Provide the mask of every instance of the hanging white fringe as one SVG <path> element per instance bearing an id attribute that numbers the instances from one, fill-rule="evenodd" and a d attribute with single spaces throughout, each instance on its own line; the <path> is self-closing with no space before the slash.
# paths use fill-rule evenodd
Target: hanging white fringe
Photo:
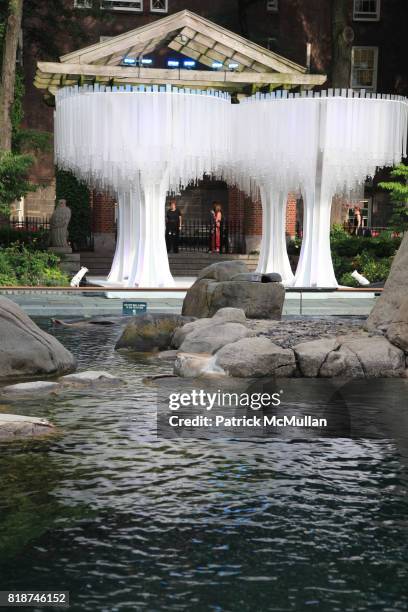
<path id="1" fill-rule="evenodd" d="M 373 176 L 377 167 L 396 165 L 406 152 L 408 104 L 405 98 L 394 96 L 357 95 L 350 90 L 297 94 L 282 92 L 255 96 L 232 106 L 228 94 L 211 91 L 180 90 L 167 86 L 107 88 L 96 86 L 63 89 L 58 92 L 55 119 L 55 161 L 61 168 L 70 170 L 92 185 L 115 193 L 119 203 L 118 241 L 109 281 L 130 286 L 169 286 L 174 282 L 170 273 L 164 238 L 164 201 L 167 190 L 175 191 L 206 174 L 223 178 L 250 194 L 260 193 L 263 207 L 263 236 L 258 270 L 262 272 L 279 272 L 287 285 L 337 287 L 330 254 L 330 214 L 333 195 L 354 193 L 368 176 Z M 303 243 L 297 272 L 293 278 L 286 251 L 285 220 L 287 194 L 292 191 L 301 193 L 304 201 Z"/>

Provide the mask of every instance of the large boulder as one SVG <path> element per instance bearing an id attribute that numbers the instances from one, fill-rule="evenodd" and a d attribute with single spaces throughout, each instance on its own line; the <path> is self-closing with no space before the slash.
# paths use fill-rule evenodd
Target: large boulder
<path id="1" fill-rule="evenodd" d="M 219 262 L 204 268 L 199 275 L 197 280 L 187 292 L 183 305 L 182 314 L 186 316 L 192 316 L 201 318 L 213 316 L 221 308 L 229 307 L 242 309 L 248 318 L 271 319 L 281 319 L 285 291 L 283 285 L 278 282 L 273 282 L 280 278 L 276 275 L 267 275 L 250 274 L 245 263 L 239 260 L 234 261 Z"/>
<path id="2" fill-rule="evenodd" d="M 231 322 L 245 324 L 246 320 L 245 314 L 242 309 L 232 308 L 223 308 L 216 312 L 212 318 L 203 318 L 187 323 L 175 331 L 172 340 L 172 346 L 178 348 L 181 346 L 188 334 L 194 331 L 203 330 L 208 327 L 212 326 L 216 323 L 224 323 Z"/>
<path id="3" fill-rule="evenodd" d="M 282 314 L 283 305 L 285 297 L 285 291 L 284 286 L 280 283 L 265 283 L 229 281 L 231 282 L 224 282 L 216 283 L 208 295 L 209 305 L 209 316 L 212 316 L 218 309 L 226 307 L 234 307 L 241 308 L 244 312 L 247 318 L 256 319 L 280 319 Z"/>
<path id="4" fill-rule="evenodd" d="M 294 353 L 291 349 L 284 349 L 275 344 L 267 338 L 263 337 L 255 337 L 251 338 L 246 338 L 233 343 L 228 344 L 218 351 L 216 356 L 215 365 L 221 368 L 230 376 L 242 378 L 263 377 L 270 376 L 289 377 L 293 375 L 296 369 L 296 363 Z"/>
<path id="5" fill-rule="evenodd" d="M 326 339 L 321 339 L 296 345 L 294 349 L 300 372 L 304 377 L 319 377 L 330 378 L 339 377 L 362 378 L 389 377 L 398 377 L 403 375 L 405 368 L 405 357 L 403 351 L 394 346 L 383 336 L 370 336 L 366 334 L 355 334 Z"/>
<path id="6" fill-rule="evenodd" d="M 282 312 L 285 295 L 285 290 L 282 284 L 278 282 L 261 282 L 249 280 L 254 276 L 242 271 L 236 271 L 238 265 L 246 267 L 244 263 L 238 261 L 216 263 L 203 270 L 197 280 L 187 292 L 183 304 L 182 315 L 203 318 L 212 317 L 218 310 L 228 307 L 242 309 L 246 317 L 257 319 L 280 319 Z"/>
<path id="7" fill-rule="evenodd" d="M 55 426 L 45 419 L 11 414 L 0 414 L 0 440 L 4 441 L 5 440 L 11 441 L 20 438 L 24 438 L 48 435 L 56 432 Z"/>
<path id="8" fill-rule="evenodd" d="M 397 253 L 393 261 L 390 272 L 381 295 L 376 302 L 366 322 L 366 329 L 371 330 L 378 328 L 386 330 L 397 315 L 403 301 L 408 298 L 408 231 L 404 237 Z"/>
<path id="9" fill-rule="evenodd" d="M 324 338 L 307 342 L 303 342 L 296 345 L 293 348 L 297 359 L 300 372 L 304 377 L 318 377 L 322 366 L 328 355 L 338 347 L 338 343 L 336 338 Z"/>
<path id="10" fill-rule="evenodd" d="M 208 353 L 212 354 L 216 352 L 225 345 L 236 341 L 253 334 L 246 326 L 240 323 L 228 322 L 218 322 L 213 319 L 212 324 L 207 326 L 190 331 L 187 335 L 179 348 L 181 352 L 194 353 Z"/>
<path id="11" fill-rule="evenodd" d="M 248 268 L 244 261 L 237 260 L 218 262 L 205 267 L 199 274 L 197 280 L 206 279 L 211 279 L 219 282 L 224 281 L 231 280 L 235 275 L 243 273 L 248 273 Z"/>
<path id="12" fill-rule="evenodd" d="M 386 335 L 390 342 L 408 353 L 408 296 L 402 299 L 400 307 L 394 317 L 387 330 Z"/>
<path id="13" fill-rule="evenodd" d="M 366 378 L 397 377 L 402 376 L 405 371 L 405 357 L 404 352 L 394 346 L 383 336 L 367 336 L 352 335 L 339 338 L 342 347 L 346 346 L 351 351 L 355 354 L 361 366 Z"/>
<path id="14" fill-rule="evenodd" d="M 0 379 L 36 376 L 64 373 L 74 370 L 76 365 L 73 355 L 54 337 L 40 329 L 23 311 L 18 305 L 6 298 L 0 296 Z"/>
<path id="15" fill-rule="evenodd" d="M 117 350 L 121 349 L 125 349 L 137 352 L 154 352 L 164 350 L 171 348 L 172 338 L 176 329 L 193 320 L 191 317 L 184 317 L 179 315 L 165 314 L 145 314 L 133 318 L 125 328 L 115 347 Z"/>

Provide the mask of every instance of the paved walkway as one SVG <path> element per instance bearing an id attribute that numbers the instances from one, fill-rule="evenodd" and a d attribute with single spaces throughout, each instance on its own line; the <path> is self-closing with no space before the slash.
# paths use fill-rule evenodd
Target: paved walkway
<path id="1" fill-rule="evenodd" d="M 165 312 L 180 313 L 184 296 L 183 292 L 166 292 L 122 294 L 120 298 L 108 298 L 103 291 L 96 293 L 54 293 L 50 292 L 32 293 L 28 292 L 0 292 L 0 295 L 4 295 L 18 304 L 31 316 L 39 316 L 60 318 L 67 317 L 116 316 L 122 314 L 123 301 L 137 301 L 146 302 L 148 311 L 153 312 Z M 362 293 L 355 292 L 346 294 L 338 293 L 305 293 L 301 296 L 296 293 L 290 293 L 286 295 L 283 314 L 292 316 L 300 314 L 318 316 L 337 315 L 348 316 L 367 316 L 374 304 L 376 299 L 372 293 Z M 180 279 L 178 286 L 186 286 L 186 279 Z"/>

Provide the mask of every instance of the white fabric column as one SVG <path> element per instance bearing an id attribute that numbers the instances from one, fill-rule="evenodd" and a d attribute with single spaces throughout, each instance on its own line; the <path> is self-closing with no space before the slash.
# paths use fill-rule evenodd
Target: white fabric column
<path id="1" fill-rule="evenodd" d="M 331 194 L 327 191 L 322 192 L 320 186 L 305 190 L 303 197 L 304 205 L 303 234 L 302 247 L 294 281 L 294 287 L 320 287 L 333 288 L 338 286 L 333 267 L 331 254 L 330 239 Z"/>
<path id="2" fill-rule="evenodd" d="M 261 273 L 277 272 L 281 275 L 283 283 L 288 286 L 293 284 L 294 277 L 287 252 L 286 237 L 286 215 L 287 193 L 283 191 L 277 192 L 270 186 L 261 188 L 262 213 L 263 223 L 263 234 L 261 244 L 261 248 L 257 271 Z"/>
<path id="3" fill-rule="evenodd" d="M 149 182 L 141 187 L 139 204 L 137 208 L 138 215 L 138 246 L 133 257 L 132 267 L 127 286 L 152 287 L 173 287 L 175 283 L 170 271 L 165 239 L 165 201 L 167 189 L 167 177 L 165 176 L 160 180 Z"/>

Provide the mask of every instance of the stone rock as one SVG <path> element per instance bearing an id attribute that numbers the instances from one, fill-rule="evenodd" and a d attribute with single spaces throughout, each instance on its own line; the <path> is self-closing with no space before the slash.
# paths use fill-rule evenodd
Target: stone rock
<path id="1" fill-rule="evenodd" d="M 203 269 L 198 276 L 197 280 L 206 279 L 211 279 L 217 281 L 224 281 L 231 280 L 236 275 L 240 273 L 248 273 L 248 268 L 244 261 L 237 260 L 233 260 L 231 261 L 219 262 L 210 265 Z"/>
<path id="2" fill-rule="evenodd" d="M 9 414 L 4 414 L 0 413 L 0 440 L 11 440 L 22 438 L 33 437 L 55 433 L 55 426 L 45 419 Z"/>
<path id="3" fill-rule="evenodd" d="M 350 349 L 347 345 L 338 345 L 335 349 L 328 354 L 319 371 L 319 376 L 323 378 L 345 377 L 356 378 L 364 378 L 365 376 L 364 371 L 356 353 Z"/>
<path id="4" fill-rule="evenodd" d="M 408 232 L 406 232 L 401 244 L 393 261 L 390 272 L 381 295 L 377 300 L 366 322 L 366 330 L 372 330 L 378 328 L 386 329 L 396 317 L 403 300 L 408 298 L 408 277 L 407 273 L 408 267 Z"/>
<path id="5" fill-rule="evenodd" d="M 157 354 L 157 359 L 158 359 L 162 361 L 173 361 L 177 358 L 178 352 L 177 350 L 166 350 Z"/>
<path id="6" fill-rule="evenodd" d="M 211 320 L 214 322 L 233 322 L 245 324 L 246 322 L 246 317 L 244 312 L 241 308 L 229 307 L 225 307 L 216 311 Z"/>
<path id="7" fill-rule="evenodd" d="M 76 365 L 74 357 L 57 339 L 40 329 L 23 311 L 18 305 L 6 298 L 0 296 L 0 379 L 64 373 L 74 370 Z"/>
<path id="8" fill-rule="evenodd" d="M 216 356 L 209 354 L 199 354 L 179 353 L 174 365 L 174 374 L 186 378 L 194 378 L 202 376 L 207 376 L 213 374 L 224 375 L 225 373 L 220 367 L 215 364 Z"/>
<path id="9" fill-rule="evenodd" d="M 233 322 L 245 324 L 246 320 L 245 314 L 242 309 L 234 308 L 223 308 L 216 312 L 212 318 L 204 318 L 195 320 L 190 323 L 186 323 L 183 327 L 178 328 L 175 332 L 172 339 L 172 346 L 179 348 L 182 344 L 189 333 L 199 330 L 204 330 L 205 327 L 210 327 L 216 323 Z"/>
<path id="10" fill-rule="evenodd" d="M 134 317 L 125 328 L 120 338 L 115 346 L 116 350 L 122 349 L 126 349 L 138 352 L 152 352 L 170 349 L 173 335 L 177 328 L 193 320 L 191 317 L 184 317 L 179 315 L 165 314 L 147 314 Z"/>
<path id="11" fill-rule="evenodd" d="M 218 282 L 207 279 L 197 280 L 188 291 L 183 303 L 183 315 L 195 316 L 200 318 L 213 316 L 219 310 L 226 307 L 238 308 L 243 310 L 246 318 L 269 319 L 280 319 L 282 312 L 285 295 L 285 289 L 281 283 L 263 283 L 231 280 Z"/>
<path id="12" fill-rule="evenodd" d="M 345 336 L 339 339 L 342 347 L 345 346 L 353 352 L 357 357 L 366 378 L 380 377 L 398 377 L 402 375 L 405 369 L 405 357 L 404 352 L 391 344 L 385 337 L 381 336 L 351 335 L 353 336 Z"/>
<path id="13" fill-rule="evenodd" d="M 304 377 L 321 377 L 328 378 L 339 377 L 362 378 L 385 377 L 395 377 L 402 376 L 405 368 L 404 352 L 393 346 L 385 337 L 379 335 L 371 336 L 367 334 L 358 333 L 351 335 L 339 336 L 335 338 L 321 339 L 296 345 L 294 349 L 298 362 L 299 370 Z"/>
<path id="14" fill-rule="evenodd" d="M 189 333 L 195 331 L 206 328 L 206 327 L 211 325 L 211 318 L 203 318 L 198 320 L 187 323 L 181 327 L 177 328 L 173 335 L 171 343 L 176 349 L 180 347 Z"/>
<path id="15" fill-rule="evenodd" d="M 266 274 L 254 272 L 252 273 L 241 273 L 234 276 L 231 280 L 236 281 L 259 282 L 265 283 L 274 282 L 281 282 L 282 278 L 280 274 L 276 273 L 268 273 Z"/>
<path id="16" fill-rule="evenodd" d="M 228 374 L 235 377 L 245 377 L 249 378 L 256 377 L 274 376 L 289 377 L 293 375 L 296 369 L 296 365 L 294 352 L 290 349 L 284 349 L 276 345 L 268 339 L 264 337 L 256 337 L 252 338 L 246 338 L 233 343 L 228 344 L 217 352 L 215 364 L 221 368 Z"/>
<path id="17" fill-rule="evenodd" d="M 322 366 L 326 359 L 329 353 L 339 346 L 339 344 L 336 338 L 324 338 L 307 342 L 303 342 L 298 344 L 293 347 L 298 363 L 299 370 L 304 377 L 318 377 Z"/>
<path id="18" fill-rule="evenodd" d="M 393 319 L 387 330 L 386 335 L 389 341 L 406 352 L 408 352 L 408 297 L 402 299 L 400 307 Z"/>
<path id="19" fill-rule="evenodd" d="M 282 277 L 279 273 L 275 273 L 271 272 L 273 273 L 267 273 L 263 274 L 263 281 L 261 282 L 282 282 Z"/>
<path id="20" fill-rule="evenodd" d="M 37 393 L 43 394 L 53 392 L 59 388 L 59 384 L 55 382 L 41 381 L 33 381 L 6 386 L 1 389 L 2 393 L 8 394 L 31 395 Z"/>
<path id="21" fill-rule="evenodd" d="M 222 322 L 218 323 L 213 320 L 212 324 L 190 331 L 179 348 L 181 352 L 194 353 L 209 353 L 211 354 L 216 352 L 225 345 L 246 337 L 252 334 L 245 326 L 239 323 L 229 322 Z"/>
<path id="22" fill-rule="evenodd" d="M 241 308 L 244 312 L 247 318 L 258 319 L 280 319 L 281 317 L 285 295 L 285 290 L 282 284 L 278 283 L 255 283 L 231 281 L 217 283 L 211 291 L 209 296 L 209 316 L 211 316 L 218 310 L 225 307 L 232 307 Z"/>
<path id="23" fill-rule="evenodd" d="M 105 371 L 93 371 L 89 371 L 79 372 L 64 376 L 58 381 L 65 386 L 68 385 L 80 386 L 97 385 L 115 385 L 124 383 L 123 379 L 116 377 Z"/>

